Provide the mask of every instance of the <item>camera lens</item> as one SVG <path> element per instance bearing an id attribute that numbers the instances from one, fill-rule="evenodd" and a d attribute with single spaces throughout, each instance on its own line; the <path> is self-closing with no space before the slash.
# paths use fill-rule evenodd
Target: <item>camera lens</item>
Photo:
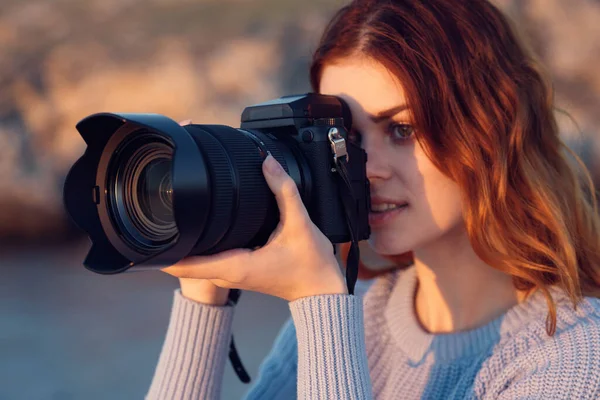
<path id="1" fill-rule="evenodd" d="M 340 199 L 339 185 L 332 169 L 331 148 L 328 133 L 332 126 L 350 128 L 351 117 L 349 107 L 338 97 L 311 93 L 303 95 L 286 96 L 248 107 L 242 112 L 240 128 L 211 124 L 191 124 L 183 126 L 160 114 L 125 114 L 99 113 L 88 116 L 76 125 L 87 146 L 86 151 L 75 163 L 66 177 L 63 190 L 65 208 L 74 222 L 89 235 L 92 245 L 83 264 L 94 272 L 110 274 L 133 270 L 161 268 L 193 255 L 210 255 L 237 248 L 255 249 L 266 244 L 280 221 L 279 208 L 261 168 L 268 153 L 279 162 L 294 182 L 311 218 L 333 243 L 349 241 L 350 234 Z M 368 239 L 368 183 L 365 170 L 366 154 L 351 145 L 354 161 L 347 166 L 351 181 L 358 194 L 356 209 L 360 213 L 360 239 Z"/>
<path id="2" fill-rule="evenodd" d="M 116 150 L 111 160 L 107 177 L 107 189 L 109 193 L 109 213 L 112 221 L 126 241 L 140 252 L 148 254 L 164 248 L 177 238 L 179 232 L 174 218 L 173 201 L 172 170 L 174 147 L 167 137 L 154 133 L 141 132 L 124 141 Z"/>

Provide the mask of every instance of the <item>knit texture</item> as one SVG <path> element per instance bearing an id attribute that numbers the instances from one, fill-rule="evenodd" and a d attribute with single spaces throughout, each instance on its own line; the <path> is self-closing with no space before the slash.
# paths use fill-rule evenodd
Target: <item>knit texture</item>
<path id="1" fill-rule="evenodd" d="M 365 293 L 355 295 L 325 295 L 302 298 L 289 303 L 292 316 L 283 326 L 269 354 L 260 367 L 258 376 L 245 396 L 245 400 L 317 399 L 600 399 L 600 299 L 586 298 L 574 309 L 565 295 L 557 287 L 550 290 L 557 305 L 557 328 L 555 336 L 549 337 L 545 330 L 547 307 L 544 296 L 539 292 L 487 324 L 472 330 L 447 334 L 429 334 L 422 329 L 414 312 L 414 295 L 417 281 L 415 271 L 412 267 L 376 278 Z M 208 306 L 185 299 L 177 289 L 167 334 L 152 383 L 146 399 L 219 399 L 234 308 Z"/>
<path id="2" fill-rule="evenodd" d="M 216 399 L 220 398 L 221 387 L 233 318 L 233 308 L 212 306 L 196 303 L 185 298 L 177 291 L 173 304 L 169 327 L 152 383 L 147 398 L 152 399 Z"/>

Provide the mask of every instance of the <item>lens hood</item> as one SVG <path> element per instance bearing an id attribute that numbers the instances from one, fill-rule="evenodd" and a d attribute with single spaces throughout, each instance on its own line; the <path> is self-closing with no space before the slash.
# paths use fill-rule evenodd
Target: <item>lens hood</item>
<path id="1" fill-rule="evenodd" d="M 198 240 L 207 219 L 210 208 L 208 192 L 209 188 L 209 178 L 204 167 L 203 155 L 188 132 L 176 122 L 164 116 L 156 114 L 125 114 L 99 113 L 88 116 L 77 124 L 77 129 L 87 146 L 83 156 L 77 160 L 70 170 L 66 178 L 63 191 L 64 206 L 72 221 L 88 235 L 91 241 L 91 247 L 84 261 L 84 266 L 94 272 L 104 274 L 114 274 L 126 271 L 157 269 L 173 264 L 188 255 Z M 155 254 L 144 254 L 133 249 L 126 244 L 121 234 L 110 218 L 107 201 L 107 193 L 106 166 L 120 142 L 130 135 L 134 135 L 141 130 L 154 132 L 167 137 L 174 146 L 172 183 L 174 217 L 180 234 L 168 247 Z"/>

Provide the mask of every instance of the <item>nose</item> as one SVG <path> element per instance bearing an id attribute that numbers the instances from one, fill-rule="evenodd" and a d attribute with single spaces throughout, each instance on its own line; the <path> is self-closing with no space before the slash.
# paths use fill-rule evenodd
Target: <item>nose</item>
<path id="1" fill-rule="evenodd" d="M 389 154 L 390 150 L 385 145 L 382 140 L 373 135 L 365 134 L 362 139 L 363 144 L 362 147 L 367 153 L 368 159 L 367 157 L 366 170 L 367 178 L 372 182 L 385 180 L 390 178 L 392 173 L 390 163 Z"/>

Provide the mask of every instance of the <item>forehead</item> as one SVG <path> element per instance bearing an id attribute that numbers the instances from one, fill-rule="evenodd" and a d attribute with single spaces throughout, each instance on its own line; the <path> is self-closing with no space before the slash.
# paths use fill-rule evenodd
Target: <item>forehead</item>
<path id="1" fill-rule="evenodd" d="M 368 59 L 358 59 L 343 60 L 325 66 L 323 70 L 320 85 L 320 93 L 339 96 L 348 102 L 354 113 L 361 111 L 372 114 L 395 107 L 401 104 L 406 104 L 405 92 L 397 78 L 392 75 L 384 66 Z"/>

